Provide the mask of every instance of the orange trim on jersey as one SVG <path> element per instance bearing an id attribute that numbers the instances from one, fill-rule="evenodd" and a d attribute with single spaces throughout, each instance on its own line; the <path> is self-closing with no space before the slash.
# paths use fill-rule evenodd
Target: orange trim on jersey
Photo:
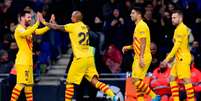
<path id="1" fill-rule="evenodd" d="M 30 95 L 26 95 L 27 100 L 28 99 L 32 99 L 33 95 L 31 93 Z"/>
<path id="2" fill-rule="evenodd" d="M 187 97 L 187 99 L 194 99 L 194 96 L 190 97 Z"/>
<path id="3" fill-rule="evenodd" d="M 28 95 L 32 94 L 32 92 L 25 92 L 25 94 L 29 94 Z"/>
<path id="4" fill-rule="evenodd" d="M 73 96 L 73 93 L 68 93 L 67 91 L 66 96 Z"/>
<path id="5" fill-rule="evenodd" d="M 134 51 L 136 55 L 139 55 L 140 54 L 140 50 L 137 49 L 135 45 L 134 47 Z"/>
<path id="6" fill-rule="evenodd" d="M 143 97 L 144 95 L 145 94 L 141 94 L 137 95 L 137 97 Z"/>
<path id="7" fill-rule="evenodd" d="M 179 60 L 179 56 L 177 54 L 176 56 L 176 60 Z"/>
<path id="8" fill-rule="evenodd" d="M 13 95 L 17 96 L 21 95 L 20 94 L 13 92 Z"/>
<path id="9" fill-rule="evenodd" d="M 180 50 L 179 48 L 177 53 L 180 57 L 181 53 Z"/>
<path id="10" fill-rule="evenodd" d="M 145 92 L 148 88 L 148 87 L 147 85 L 146 88 L 144 90 Z"/>
<path id="11" fill-rule="evenodd" d="M 107 87 L 102 91 L 105 92 L 110 89 Z"/>
<path id="12" fill-rule="evenodd" d="M 134 41 L 135 43 L 136 41 L 139 45 L 141 43 L 135 36 Z"/>
<path id="13" fill-rule="evenodd" d="M 194 90 L 194 88 L 192 87 L 187 89 L 185 90 Z"/>
<path id="14" fill-rule="evenodd" d="M 134 42 L 134 47 L 135 45 L 138 49 L 139 51 L 140 49 L 140 45 L 138 43 Z"/>
<path id="15" fill-rule="evenodd" d="M 73 90 L 75 88 L 73 87 L 68 87 L 65 89 L 69 90 Z"/>
<path id="16" fill-rule="evenodd" d="M 16 97 L 12 96 L 11 95 L 11 100 L 14 101 L 17 99 Z"/>
<path id="17" fill-rule="evenodd" d="M 176 93 L 180 91 L 178 90 L 173 90 L 172 93 Z"/>
<path id="18" fill-rule="evenodd" d="M 178 86 L 172 86 L 171 89 L 178 88 L 180 87 Z"/>
<path id="19" fill-rule="evenodd" d="M 187 93 L 187 95 L 191 95 L 195 93 L 194 92 L 191 92 Z"/>
<path id="20" fill-rule="evenodd" d="M 150 94 L 151 90 L 150 88 L 147 93 L 148 94 Z"/>
<path id="21" fill-rule="evenodd" d="M 180 60 L 179 59 L 179 58 L 181 55 L 180 49 L 179 48 L 176 55 L 176 59 Z"/>
<path id="22" fill-rule="evenodd" d="M 135 36 L 134 39 L 134 50 L 137 55 L 141 54 L 140 53 L 140 42 Z"/>
<path id="23" fill-rule="evenodd" d="M 32 50 L 32 49 L 33 43 L 32 45 L 32 40 L 28 39 L 26 39 L 27 44 L 30 50 Z"/>
<path id="24" fill-rule="evenodd" d="M 14 92 L 15 91 L 20 93 L 21 91 L 16 88 L 14 88 Z"/>
<path id="25" fill-rule="evenodd" d="M 69 92 L 73 93 L 75 91 L 73 90 L 67 90 L 64 92 Z"/>
<path id="26" fill-rule="evenodd" d="M 66 97 L 65 95 L 65 99 L 72 99 L 70 97 Z"/>
<path id="27" fill-rule="evenodd" d="M 176 95 L 171 95 L 174 97 L 179 97 L 179 94 L 174 94 Z"/>
<path id="28" fill-rule="evenodd" d="M 106 87 L 106 85 L 103 85 L 103 86 L 99 88 L 102 89 Z"/>

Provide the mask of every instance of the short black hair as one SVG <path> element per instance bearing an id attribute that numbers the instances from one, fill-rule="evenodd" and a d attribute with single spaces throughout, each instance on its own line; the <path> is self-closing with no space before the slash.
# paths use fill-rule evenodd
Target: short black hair
<path id="1" fill-rule="evenodd" d="M 134 10 L 140 14 L 142 15 L 140 16 L 143 16 L 145 12 L 145 10 L 143 6 L 142 5 L 140 6 L 134 6 L 133 5 L 132 10 Z"/>
<path id="2" fill-rule="evenodd" d="M 26 15 L 24 14 L 31 13 L 30 11 L 24 10 L 23 11 L 19 13 L 19 17 L 21 18 L 22 17 Z"/>
<path id="3" fill-rule="evenodd" d="M 178 10 L 174 10 L 172 13 L 172 14 L 176 13 L 181 16 L 183 17 L 183 12 L 182 11 L 177 9 Z"/>

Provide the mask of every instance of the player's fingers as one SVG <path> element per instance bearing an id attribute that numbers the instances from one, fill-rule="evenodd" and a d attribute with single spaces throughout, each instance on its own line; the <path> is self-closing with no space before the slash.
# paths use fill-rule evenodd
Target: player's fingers
<path id="1" fill-rule="evenodd" d="M 125 52 L 125 48 L 123 46 L 122 51 L 124 54 Z"/>

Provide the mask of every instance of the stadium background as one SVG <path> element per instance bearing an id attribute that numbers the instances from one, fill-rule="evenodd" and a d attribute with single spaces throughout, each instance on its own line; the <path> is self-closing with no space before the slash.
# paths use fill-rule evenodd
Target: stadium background
<path id="1" fill-rule="evenodd" d="M 134 25 L 130 18 L 130 9 L 133 4 L 139 5 L 145 8 L 144 20 L 147 22 L 151 32 L 151 42 L 152 40 L 151 49 L 153 59 L 148 74 L 154 79 L 153 71 L 159 66 L 160 61 L 164 59 L 164 57 L 170 50 L 173 45 L 172 41 L 173 33 L 175 28 L 171 23 L 171 12 L 175 9 L 180 8 L 184 13 L 184 22 L 191 30 L 191 42 L 190 40 L 191 52 L 194 56 L 193 65 L 199 71 L 195 73 L 195 84 L 200 86 L 201 79 L 196 75 L 201 75 L 200 71 L 201 69 L 201 58 L 200 56 L 201 52 L 200 48 L 201 36 L 201 0 L 0 0 L 0 86 L 0 101 L 8 101 L 11 93 L 12 87 L 15 82 L 14 75 L 9 74 L 13 66 L 16 54 L 18 49 L 15 41 L 13 35 L 16 26 L 18 22 L 17 17 L 18 13 L 24 9 L 31 10 L 34 18 L 37 11 L 41 11 L 46 20 L 48 20 L 51 14 L 55 14 L 57 23 L 60 24 L 65 24 L 70 22 L 70 17 L 73 10 L 79 10 L 83 12 L 84 16 L 84 22 L 90 27 L 91 39 L 91 43 L 96 49 L 96 53 L 95 58 L 98 72 L 101 74 L 101 80 L 105 81 L 112 85 L 120 88 L 124 97 L 125 95 L 125 81 L 131 69 L 133 59 L 133 55 L 132 51 L 126 54 L 122 54 L 121 49 L 124 45 L 129 45 L 132 41 L 132 36 Z M 34 66 L 35 80 L 36 84 L 34 88 L 34 99 L 37 101 L 62 101 L 64 96 L 64 87 L 65 75 L 71 59 L 71 48 L 68 36 L 68 34 L 59 31 L 51 30 L 42 36 L 34 36 L 33 41 L 34 39 Z M 90 95 L 92 100 L 93 101 L 95 95 L 96 89 L 86 87 L 92 87 L 85 81 L 83 81 L 83 89 L 92 89 L 92 91 L 81 93 L 80 87 L 76 87 L 78 92 L 76 93 L 78 101 L 82 101 L 82 95 Z M 164 73 L 168 70 L 161 70 Z M 22 96 L 20 101 L 24 100 Z M 198 89 L 198 95 L 200 92 Z"/>

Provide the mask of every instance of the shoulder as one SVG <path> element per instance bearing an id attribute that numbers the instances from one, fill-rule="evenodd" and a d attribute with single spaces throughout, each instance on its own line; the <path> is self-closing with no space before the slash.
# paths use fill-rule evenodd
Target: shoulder
<path id="1" fill-rule="evenodd" d="M 176 29 L 175 31 L 177 35 L 178 34 L 188 35 L 189 31 L 190 31 L 188 27 L 184 24 L 181 25 L 179 25 Z"/>
<path id="2" fill-rule="evenodd" d="M 20 32 L 24 32 L 25 30 L 23 26 L 19 24 L 18 24 L 15 30 L 15 31 Z"/>
<path id="3" fill-rule="evenodd" d="M 73 26 L 75 24 L 73 23 L 69 23 L 64 25 L 66 27 Z"/>
<path id="4" fill-rule="evenodd" d="M 139 23 L 139 28 L 147 29 L 148 27 L 147 23 L 143 21 L 142 21 L 140 22 Z"/>

